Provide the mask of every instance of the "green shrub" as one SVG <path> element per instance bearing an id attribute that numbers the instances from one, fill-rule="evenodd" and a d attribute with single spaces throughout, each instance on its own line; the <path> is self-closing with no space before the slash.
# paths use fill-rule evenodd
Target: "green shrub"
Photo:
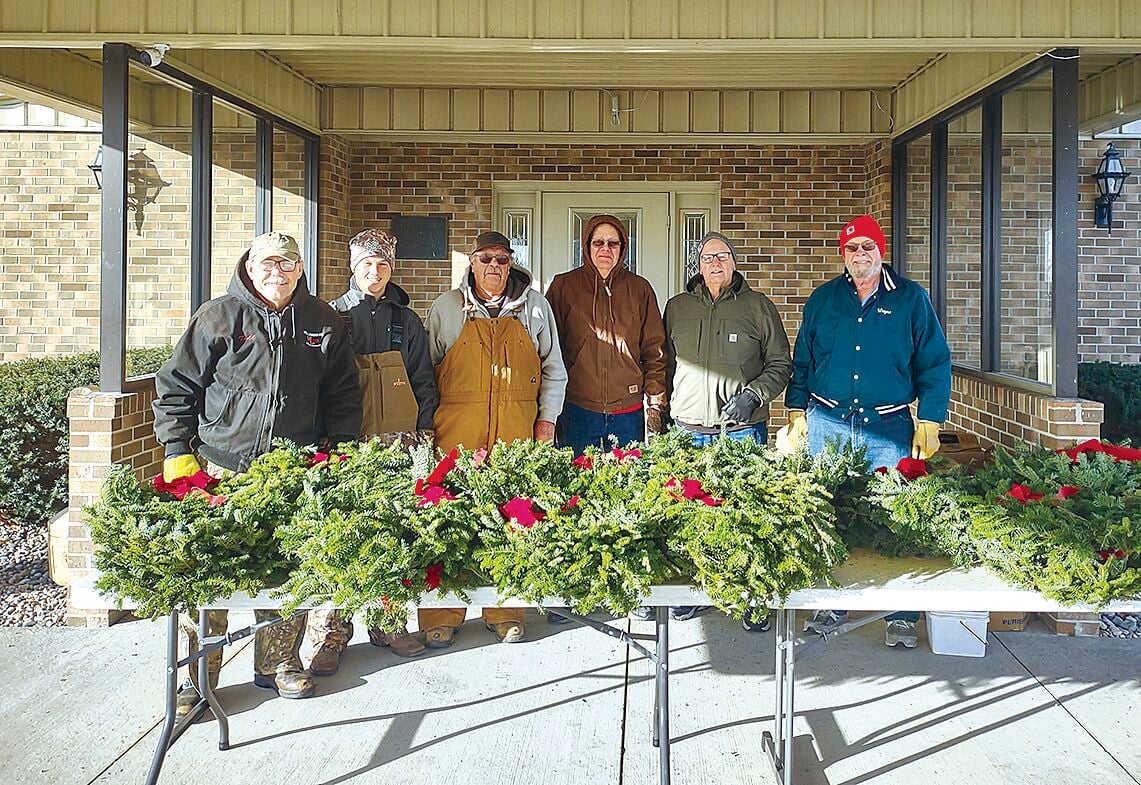
<path id="1" fill-rule="evenodd" d="M 1141 365 L 1135 364 L 1126 365 L 1107 362 L 1079 363 L 1078 370 L 1078 392 L 1080 397 L 1100 401 L 1104 404 L 1105 419 L 1102 428 L 1102 439 L 1118 442 L 1129 439 L 1134 446 L 1141 446 Z"/>
<path id="2" fill-rule="evenodd" d="M 43 523 L 67 504 L 68 428 L 65 403 L 71 390 L 77 387 L 98 385 L 98 352 L 75 355 L 32 359 L 10 363 L 0 363 L 0 516 L 24 523 Z M 171 346 L 128 351 L 127 363 L 132 375 L 151 373 L 161 366 L 171 354 Z"/>

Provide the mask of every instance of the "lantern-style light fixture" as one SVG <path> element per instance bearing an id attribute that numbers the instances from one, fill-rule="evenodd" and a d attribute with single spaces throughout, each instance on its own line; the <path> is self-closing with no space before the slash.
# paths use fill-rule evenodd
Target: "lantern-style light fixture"
<path id="1" fill-rule="evenodd" d="M 163 189 L 171 183 L 163 180 L 153 160 L 141 148 L 127 158 L 127 205 L 135 214 L 136 234 L 140 235 L 144 219 L 143 208 L 147 205 L 154 203 Z M 102 146 L 100 146 L 94 159 L 88 166 L 94 177 L 98 188 L 102 189 Z"/>
<path id="2" fill-rule="evenodd" d="M 101 190 L 102 186 L 101 180 L 102 166 L 102 154 L 103 152 L 102 145 L 100 145 L 93 160 L 88 166 L 92 173 L 96 183 L 97 188 Z"/>
<path id="3" fill-rule="evenodd" d="M 1119 152 L 1112 143 L 1109 143 L 1096 172 L 1092 176 L 1097 184 L 1099 196 L 1095 203 L 1095 225 L 1101 227 L 1111 227 L 1113 218 L 1112 213 L 1112 205 L 1122 193 L 1125 180 L 1132 174 L 1123 167 Z"/>

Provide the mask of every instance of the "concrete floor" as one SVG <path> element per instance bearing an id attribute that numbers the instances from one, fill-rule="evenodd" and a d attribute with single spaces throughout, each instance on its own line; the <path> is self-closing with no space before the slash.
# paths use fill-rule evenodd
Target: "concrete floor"
<path id="1" fill-rule="evenodd" d="M 651 668 L 615 640 L 578 626 L 551 626 L 529 611 L 527 644 L 502 647 L 474 620 L 467 623 L 453 648 L 408 661 L 372 647 L 360 628 L 336 676 L 319 679 L 316 698 L 286 702 L 250 684 L 252 649 L 249 638 L 238 643 L 222 673 L 221 699 L 231 712 L 232 750 L 218 751 L 215 723 L 203 718 L 172 747 L 160 783 L 244 785 L 248 783 L 428 783 L 435 785 L 606 783 L 657 783 L 657 754 L 650 744 Z M 919 650 L 887 650 L 882 644 L 882 625 L 875 623 L 798 655 L 796 782 L 811 785 L 990 783 L 1087 783 L 1137 785 L 1141 780 L 1141 645 L 1133 640 L 1055 638 L 1036 624 L 1024 632 L 992 635 L 985 659 L 933 656 L 921 634 Z M 103 785 L 143 782 L 160 727 L 165 626 L 160 622 L 130 622 L 104 630 L 0 629 L 0 783 Z M 671 625 L 673 780 L 676 785 L 767 784 L 775 780 L 759 749 L 760 734 L 772 723 L 772 633 L 748 633 L 720 614 L 710 613 Z M 653 632 L 650 622 L 634 622 L 635 632 Z"/>

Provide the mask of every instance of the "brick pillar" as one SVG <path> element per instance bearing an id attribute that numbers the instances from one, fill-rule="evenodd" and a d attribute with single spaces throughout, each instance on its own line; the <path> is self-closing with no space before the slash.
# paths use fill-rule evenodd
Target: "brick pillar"
<path id="1" fill-rule="evenodd" d="M 79 387 L 69 395 L 67 408 L 70 434 L 68 528 L 66 562 L 71 578 L 83 577 L 93 570 L 93 545 L 89 529 L 84 523 L 83 507 L 96 501 L 103 481 L 114 463 L 128 463 L 140 479 L 152 477 L 161 471 L 163 452 L 154 437 L 151 405 L 155 396 L 152 378 L 138 391 L 122 393 L 104 393 Z M 68 605 L 67 624 L 74 626 L 106 626 L 122 616 L 123 612 L 74 608 Z"/>
<path id="2" fill-rule="evenodd" d="M 1103 418 L 1103 403 L 1073 398 L 1059 398 L 1006 386 L 992 381 L 955 373 L 952 382 L 952 397 L 948 420 L 949 428 L 974 434 L 984 441 L 1010 447 L 1018 443 L 1025 443 L 1050 449 L 1067 448 L 1078 442 L 1099 437 Z"/>

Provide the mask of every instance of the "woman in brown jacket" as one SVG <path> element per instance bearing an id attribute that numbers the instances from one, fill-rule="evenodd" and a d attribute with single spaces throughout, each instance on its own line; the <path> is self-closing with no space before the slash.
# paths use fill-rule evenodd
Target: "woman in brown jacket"
<path id="1" fill-rule="evenodd" d="M 620 219 L 610 215 L 596 215 L 585 224 L 582 235 L 582 266 L 554 278 L 546 295 L 555 317 L 568 376 L 565 405 L 557 424 L 557 442 L 581 454 L 589 444 L 607 448 L 608 435 L 616 436 L 620 445 L 645 439 L 646 431 L 661 432 L 662 413 L 666 405 L 665 370 L 665 330 L 651 283 L 626 268 L 630 240 Z"/>

